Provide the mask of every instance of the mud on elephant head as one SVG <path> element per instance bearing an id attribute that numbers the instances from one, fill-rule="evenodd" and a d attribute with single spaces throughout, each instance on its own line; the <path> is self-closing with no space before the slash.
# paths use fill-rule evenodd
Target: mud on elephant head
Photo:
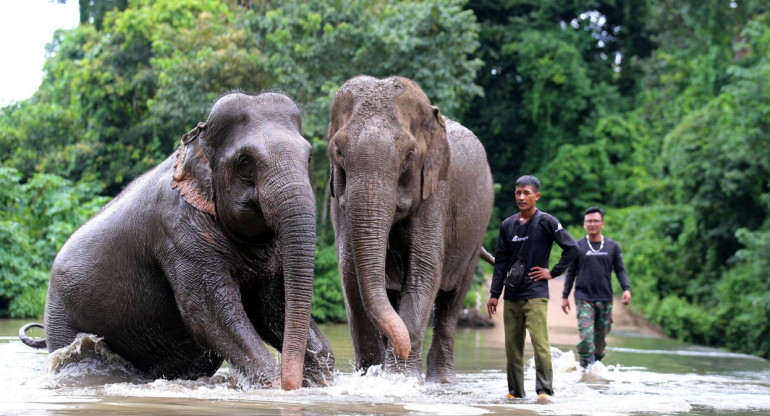
<path id="1" fill-rule="evenodd" d="M 308 168 L 311 146 L 302 136 L 300 110 L 288 96 L 276 92 L 253 96 L 233 92 L 220 98 L 212 105 L 208 118 L 182 137 L 180 148 L 164 162 L 136 180 L 72 236 L 59 253 L 52 268 L 45 317 L 46 343 L 50 351 L 69 345 L 79 332 L 101 335 L 108 346 L 151 377 L 188 378 L 213 374 L 226 358 L 234 372 L 242 374 L 249 384 L 294 389 L 304 384 L 328 384 L 334 359 L 328 343 L 310 318 L 315 248 L 315 200 L 309 181 Z M 282 352 L 280 369 L 263 341 Z"/>

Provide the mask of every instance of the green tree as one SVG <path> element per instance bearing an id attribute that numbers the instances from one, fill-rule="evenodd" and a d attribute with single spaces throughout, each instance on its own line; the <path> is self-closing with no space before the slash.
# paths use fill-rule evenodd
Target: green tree
<path id="1" fill-rule="evenodd" d="M 767 220 L 768 212 L 763 202 L 770 186 L 770 132 L 768 121 L 770 117 L 770 100 L 765 81 L 770 74 L 770 58 L 765 54 L 762 58 L 749 60 L 745 66 L 741 61 L 728 70 L 729 82 L 722 87 L 722 93 L 700 108 L 691 112 L 665 137 L 663 157 L 667 173 L 676 178 L 677 192 L 682 201 L 693 205 L 698 226 L 700 242 L 704 250 L 702 254 L 702 271 L 693 281 L 689 295 L 702 302 L 712 298 L 712 284 L 729 265 L 729 261 L 741 246 L 735 233 L 739 229 L 757 230 Z M 744 34 L 750 38 L 745 45 L 750 50 L 759 52 L 768 45 L 768 19 L 764 17 L 751 24 Z M 754 31 L 761 36 L 754 38 L 748 33 Z"/>
<path id="2" fill-rule="evenodd" d="M 94 184 L 86 183 L 74 184 L 67 180 L 51 174 L 36 174 L 23 184 L 21 174 L 14 169 L 2 167 L 0 171 L 0 245 L 4 249 L 0 251 L 0 316 L 21 317 L 42 315 L 49 269 L 57 252 L 76 228 L 105 204 L 109 198 L 97 196 L 101 189 Z"/>
<path id="3" fill-rule="evenodd" d="M 644 306 L 648 317 L 661 324 L 667 332 L 684 340 L 720 346 L 767 356 L 768 348 L 760 333 L 766 331 L 767 311 L 762 305 L 768 293 L 764 277 L 755 266 L 762 266 L 761 253 L 765 245 L 768 217 L 769 159 L 767 90 L 770 21 L 763 2 L 698 2 L 672 1 L 659 3 L 656 9 L 660 47 L 645 64 L 648 92 L 637 113 L 649 137 L 664 137 L 658 144 L 653 140 L 647 147 L 655 153 L 656 178 L 663 186 L 657 199 L 690 209 L 680 241 L 680 254 L 659 261 L 661 266 L 675 265 L 679 272 L 659 280 L 666 291 L 644 291 L 652 306 Z M 663 223 L 655 227 L 664 233 Z"/>
<path id="4" fill-rule="evenodd" d="M 523 173 L 536 173 L 544 183 L 545 189 L 562 178 L 549 176 L 560 169 L 554 161 L 563 145 L 581 145 L 591 143 L 600 118 L 619 114 L 620 110 L 633 108 L 639 86 L 640 70 L 634 63 L 637 58 L 648 56 L 653 47 L 644 26 L 648 13 L 647 2 L 629 1 L 512 1 L 506 2 L 480 1 L 469 4 L 482 24 L 480 57 L 486 62 L 476 82 L 484 88 L 485 96 L 474 100 L 464 118 L 465 122 L 483 141 L 487 149 L 495 180 L 503 186 L 496 203 L 502 216 L 511 215 L 515 209 L 513 191 L 515 179 Z M 571 217 L 570 206 L 556 203 L 553 213 L 560 217 Z M 579 186 L 570 190 L 574 194 L 593 193 Z"/>
<path id="5" fill-rule="evenodd" d="M 316 321 L 323 322 L 343 322 L 346 318 L 346 312 L 340 278 L 338 273 L 337 258 L 336 250 L 334 244 L 319 244 L 316 251 L 314 289 L 312 304 L 312 316 Z"/>
<path id="6" fill-rule="evenodd" d="M 88 3 L 90 17 L 74 31 L 58 31 L 49 47 L 44 82 L 33 98 L 3 109 L 0 115 L 0 152 L 9 156 L 2 164 L 20 170 L 24 182 L 38 173 L 54 173 L 77 183 L 99 183 L 103 193 L 114 196 L 131 180 L 168 156 L 177 147 L 179 138 L 205 116 L 206 108 L 217 96 L 232 89 L 253 93 L 274 88 L 288 92 L 303 108 L 304 132 L 313 145 L 311 176 L 321 209 L 329 199 L 322 197 L 329 174 L 324 137 L 330 99 L 337 87 L 348 78 L 363 73 L 376 76 L 403 75 L 416 80 L 445 114 L 458 117 L 471 97 L 482 93 L 473 81 L 481 62 L 474 58 L 479 27 L 472 12 L 463 10 L 464 0 L 386 1 L 327 0 L 313 3 L 288 1 L 247 2 L 227 0 L 135 0 L 122 5 Z M 331 239 L 319 237 L 319 252 L 328 252 Z M 318 236 L 329 235 L 328 223 Z"/>
<path id="7" fill-rule="evenodd" d="M 100 29 L 106 14 L 113 10 L 124 10 L 128 5 L 128 0 L 79 0 L 79 4 L 80 22 L 93 24 Z"/>
<path id="8" fill-rule="evenodd" d="M 451 0 L 403 1 L 391 2 L 379 0 L 351 1 L 323 0 L 315 2 L 276 1 L 259 7 L 248 17 L 260 49 L 266 57 L 265 72 L 273 75 L 272 86 L 287 91 L 302 105 L 304 130 L 314 149 L 311 168 L 320 214 L 324 213 L 323 205 L 328 203 L 328 194 L 324 191 L 328 177 L 328 160 L 324 138 L 331 99 L 338 86 L 349 78 L 361 74 L 383 77 L 398 74 L 414 79 L 447 116 L 457 117 L 470 98 L 482 92 L 473 81 L 481 62 L 472 56 L 478 46 L 477 35 L 479 27 L 472 13 L 461 10 L 465 1 Z M 320 221 L 327 221 L 323 215 L 319 215 Z"/>
<path id="9" fill-rule="evenodd" d="M 767 271 L 770 266 L 770 261 L 767 255 L 770 250 L 770 224 L 765 224 L 761 230 L 752 232 L 745 229 L 738 230 L 737 234 L 738 240 L 744 247 L 736 253 L 733 266 L 722 277 L 715 290 L 717 324 L 713 326 L 716 333 L 714 339 L 718 345 L 737 351 L 758 355 L 766 358 L 770 357 L 770 339 L 766 336 L 770 330 L 770 284 L 767 278 Z M 765 194 L 765 204 L 770 206 L 770 198 Z"/>

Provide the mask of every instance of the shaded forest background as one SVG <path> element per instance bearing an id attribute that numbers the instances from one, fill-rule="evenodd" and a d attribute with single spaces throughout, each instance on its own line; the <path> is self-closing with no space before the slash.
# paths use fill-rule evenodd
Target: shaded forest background
<path id="1" fill-rule="evenodd" d="M 250 93 L 281 88 L 302 106 L 305 137 L 314 145 L 310 176 L 317 196 L 319 225 L 313 317 L 323 322 L 345 319 L 332 233 L 325 207 L 328 166 L 324 138 L 331 96 L 344 80 L 361 73 L 380 77 L 397 74 L 416 80 L 442 112 L 473 130 L 485 145 L 496 184 L 496 205 L 485 245 L 492 252 L 501 220 L 514 213 L 513 182 L 523 173 L 535 174 L 544 183 L 539 207 L 557 216 L 577 239 L 583 236 L 581 211 L 593 204 L 607 209 L 605 234 L 621 242 L 632 285 L 635 309 L 677 339 L 770 357 L 770 42 L 770 8 L 765 0 L 427 0 L 419 1 L 359 0 L 274 1 L 196 0 L 80 0 L 80 27 L 56 33 L 46 49 L 45 77 L 35 96 L 0 109 L 0 314 L 10 318 L 42 315 L 49 268 L 58 249 L 73 231 L 135 177 L 161 161 L 178 146 L 180 137 L 205 117 L 207 107 L 219 94 L 236 88 Z M 468 303 L 484 282 L 478 277 Z"/>

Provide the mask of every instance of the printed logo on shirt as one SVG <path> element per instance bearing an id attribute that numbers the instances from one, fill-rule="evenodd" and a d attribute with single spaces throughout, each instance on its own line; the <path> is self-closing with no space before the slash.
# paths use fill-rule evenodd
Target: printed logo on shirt
<path id="1" fill-rule="evenodd" d="M 556 231 L 564 230 L 563 229 L 563 228 L 560 222 L 558 222 L 557 225 Z"/>
<path id="2" fill-rule="evenodd" d="M 602 252 L 594 252 L 590 250 L 587 250 L 586 252 L 586 256 L 605 256 L 609 255 L 609 253 L 601 251 Z"/>
<path id="3" fill-rule="evenodd" d="M 528 236 L 520 237 L 518 236 L 514 236 L 511 241 L 514 242 L 518 242 L 527 240 L 530 237 Z"/>

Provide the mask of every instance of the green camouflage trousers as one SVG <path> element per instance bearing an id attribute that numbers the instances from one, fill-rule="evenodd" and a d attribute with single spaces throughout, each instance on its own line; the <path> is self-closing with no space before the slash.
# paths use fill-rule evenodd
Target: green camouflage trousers
<path id="1" fill-rule="evenodd" d="M 612 302 L 594 302 L 575 300 L 576 305 L 578 326 L 580 342 L 576 345 L 580 360 L 580 365 L 585 368 L 597 360 L 601 360 L 605 356 L 606 341 L 606 337 L 610 332 L 612 324 Z"/>

